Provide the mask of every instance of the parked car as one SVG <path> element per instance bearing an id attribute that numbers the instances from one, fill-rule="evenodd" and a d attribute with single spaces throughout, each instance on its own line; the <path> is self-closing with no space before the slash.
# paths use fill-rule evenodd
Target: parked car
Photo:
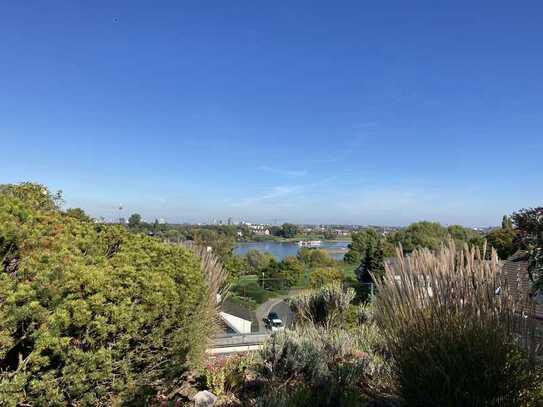
<path id="1" fill-rule="evenodd" d="M 284 326 L 283 322 L 280 318 L 276 312 L 270 312 L 267 317 L 264 320 L 265 323 L 267 328 L 271 330 L 273 332 L 284 330 Z"/>

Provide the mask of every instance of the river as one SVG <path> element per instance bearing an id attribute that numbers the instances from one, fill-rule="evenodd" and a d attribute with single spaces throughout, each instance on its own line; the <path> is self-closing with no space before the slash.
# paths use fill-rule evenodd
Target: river
<path id="1" fill-rule="evenodd" d="M 285 256 L 295 256 L 300 248 L 296 242 L 287 242 L 264 241 L 260 242 L 237 243 L 233 252 L 237 255 L 242 255 L 248 252 L 249 250 L 254 249 L 265 252 L 269 252 L 274 256 L 277 261 L 281 261 Z M 328 252 L 331 257 L 337 260 L 342 260 L 347 249 L 349 241 L 323 241 L 319 248 Z"/>

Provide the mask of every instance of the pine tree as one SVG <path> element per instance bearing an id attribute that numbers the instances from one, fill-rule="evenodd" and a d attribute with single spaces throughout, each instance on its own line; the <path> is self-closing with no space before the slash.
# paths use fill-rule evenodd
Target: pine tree
<path id="1" fill-rule="evenodd" d="M 372 276 L 379 277 L 384 274 L 384 253 L 381 241 L 376 242 L 378 243 L 370 243 L 367 248 L 366 253 L 359 267 L 356 272 L 359 282 L 365 284 L 374 283 Z"/>

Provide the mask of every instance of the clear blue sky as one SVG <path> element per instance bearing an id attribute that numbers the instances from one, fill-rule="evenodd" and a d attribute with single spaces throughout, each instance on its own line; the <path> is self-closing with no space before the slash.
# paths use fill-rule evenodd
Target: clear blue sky
<path id="1" fill-rule="evenodd" d="M 126 215 L 137 211 L 150 220 L 160 216 L 170 221 L 201 221 L 228 217 L 256 221 L 328 222 L 397 225 L 423 219 L 468 225 L 497 224 L 504 213 L 543 203 L 543 3 L 539 1 L 319 2 L 315 1 L 47 1 L 4 1 L 0 7 L 0 182 L 36 181 L 63 190 L 68 206 L 81 206 L 94 216 L 112 217 L 119 202 L 124 204 Z"/>

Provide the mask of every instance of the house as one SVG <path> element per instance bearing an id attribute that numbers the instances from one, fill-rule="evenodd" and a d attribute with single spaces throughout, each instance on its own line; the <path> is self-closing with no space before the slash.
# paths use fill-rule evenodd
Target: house
<path id="1" fill-rule="evenodd" d="M 251 231 L 256 235 L 264 236 L 268 236 L 271 234 L 267 224 L 255 224 L 247 223 L 244 225 L 248 226 Z"/>
<path id="2" fill-rule="evenodd" d="M 247 334 L 251 333 L 251 329 L 252 321 L 221 311 L 219 315 L 225 332 L 229 334 Z"/>
<path id="3" fill-rule="evenodd" d="M 256 316 L 254 312 L 230 300 L 226 299 L 221 305 L 221 309 L 219 315 L 223 333 L 228 335 L 235 334 L 250 334 L 253 328 L 253 322 L 256 322 Z M 259 326 L 255 323 L 255 327 Z"/>
<path id="4" fill-rule="evenodd" d="M 529 257 L 526 252 L 519 251 L 503 263 L 503 271 L 509 291 L 516 299 L 523 300 L 528 297 L 529 289 L 529 282 L 528 265 Z M 543 320 L 543 303 L 540 302 L 535 304 L 535 310 L 534 317 L 539 320 Z"/>

